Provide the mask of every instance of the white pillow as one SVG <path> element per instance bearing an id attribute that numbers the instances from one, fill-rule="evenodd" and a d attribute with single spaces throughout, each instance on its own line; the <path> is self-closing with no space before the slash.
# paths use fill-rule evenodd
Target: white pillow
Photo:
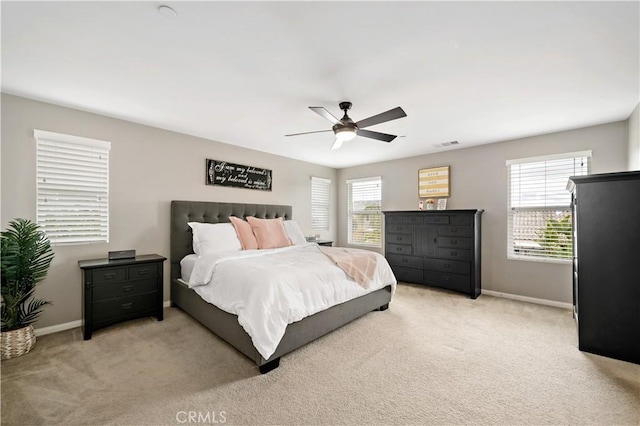
<path id="1" fill-rule="evenodd" d="M 307 242 L 306 239 L 297 222 L 293 220 L 287 220 L 283 222 L 288 236 L 294 246 L 295 245 L 302 244 Z"/>
<path id="2" fill-rule="evenodd" d="M 209 223 L 193 222 L 187 223 L 191 227 L 193 236 L 193 247 L 194 253 L 200 256 L 219 252 L 240 251 L 242 248 L 234 227 L 231 223 L 217 223 L 213 224 Z"/>

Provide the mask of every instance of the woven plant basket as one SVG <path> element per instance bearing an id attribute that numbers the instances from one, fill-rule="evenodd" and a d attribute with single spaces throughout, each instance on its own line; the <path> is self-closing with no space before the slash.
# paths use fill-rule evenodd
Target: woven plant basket
<path id="1" fill-rule="evenodd" d="M 36 338 L 33 327 L 30 324 L 29 326 L 14 330 L 1 332 L 1 339 L 0 343 L 1 355 L 1 359 L 4 360 L 18 357 L 27 353 L 32 349 L 36 342 Z"/>

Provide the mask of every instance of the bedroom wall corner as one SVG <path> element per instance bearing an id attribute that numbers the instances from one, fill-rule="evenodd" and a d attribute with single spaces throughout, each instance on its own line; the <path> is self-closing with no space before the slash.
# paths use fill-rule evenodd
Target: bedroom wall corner
<path id="1" fill-rule="evenodd" d="M 628 120 L 628 170 L 640 170 L 640 103 L 638 103 L 630 116 Z"/>

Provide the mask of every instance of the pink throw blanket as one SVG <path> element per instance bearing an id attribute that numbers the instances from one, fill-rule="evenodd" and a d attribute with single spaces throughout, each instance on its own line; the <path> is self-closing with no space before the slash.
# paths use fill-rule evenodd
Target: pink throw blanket
<path id="1" fill-rule="evenodd" d="M 343 248 L 325 247 L 319 247 L 322 252 L 327 256 L 350 277 L 356 281 L 363 288 L 368 289 L 374 273 L 376 269 L 376 257 L 374 253 L 363 250 L 354 251 Z"/>

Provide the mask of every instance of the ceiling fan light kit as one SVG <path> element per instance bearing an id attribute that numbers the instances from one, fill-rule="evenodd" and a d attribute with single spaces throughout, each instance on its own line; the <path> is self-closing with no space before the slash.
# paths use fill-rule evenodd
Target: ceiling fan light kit
<path id="1" fill-rule="evenodd" d="M 347 112 L 352 106 L 351 102 L 344 101 L 339 104 L 340 109 L 344 111 L 344 116 L 339 120 L 323 107 L 309 107 L 310 109 L 329 121 L 333 124 L 332 130 L 337 138 L 331 148 L 333 150 L 340 148 L 345 141 L 353 140 L 356 136 L 360 136 L 385 142 L 390 142 L 398 136 L 367 130 L 363 130 L 363 128 L 390 121 L 407 116 L 400 106 L 390 110 L 359 121 L 355 122 L 348 116 Z M 324 132 L 329 130 L 324 130 L 284 135 L 287 136 L 293 136 L 305 134 Z"/>

